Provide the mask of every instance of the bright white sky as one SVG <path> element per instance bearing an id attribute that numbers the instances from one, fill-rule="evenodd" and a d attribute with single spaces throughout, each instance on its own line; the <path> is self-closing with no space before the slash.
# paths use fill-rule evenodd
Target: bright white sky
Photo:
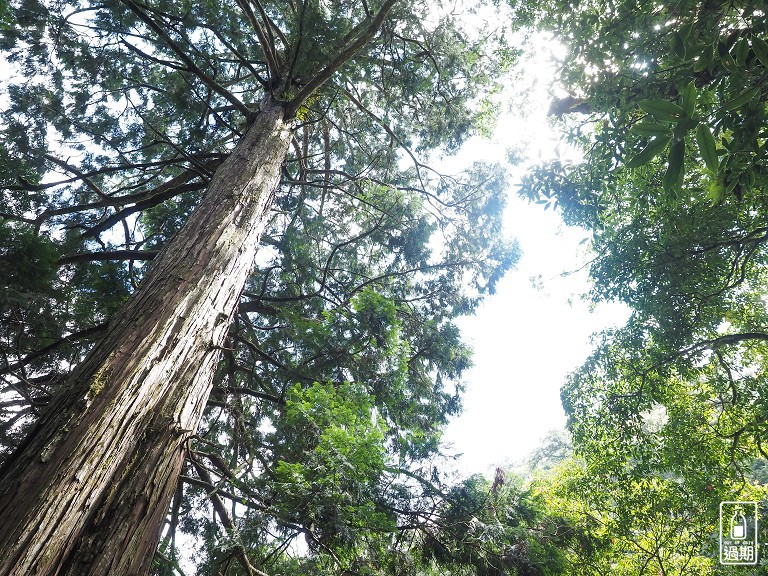
<path id="1" fill-rule="evenodd" d="M 461 474 L 486 473 L 497 465 L 520 463 L 551 429 L 564 428 L 565 418 L 560 401 L 560 389 L 567 375 L 584 361 L 592 350 L 590 335 L 607 327 L 623 323 L 628 313 L 620 305 L 604 305 L 590 312 L 590 304 L 579 297 L 589 289 L 586 270 L 565 276 L 561 274 L 581 269 L 590 257 L 581 241 L 589 235 L 583 230 L 565 227 L 558 214 L 518 198 L 515 182 L 526 170 L 522 165 L 512 183 L 505 220 L 507 234 L 518 239 L 523 254 L 518 266 L 503 279 L 496 294 L 486 301 L 475 316 L 461 319 L 459 323 L 464 339 L 474 347 L 474 367 L 464 376 L 468 387 L 464 400 L 464 413 L 449 425 L 444 440 L 452 446 L 445 452 L 462 454 L 458 462 Z M 509 95 L 515 110 L 504 113 L 493 140 L 473 139 L 462 150 L 462 159 L 503 160 L 508 148 L 522 148 L 529 163 L 557 156 L 558 136 L 546 113 L 552 99 L 553 53 L 559 50 L 555 43 L 543 41 L 525 65 L 524 83 L 529 94 L 524 103 L 519 92 Z"/>

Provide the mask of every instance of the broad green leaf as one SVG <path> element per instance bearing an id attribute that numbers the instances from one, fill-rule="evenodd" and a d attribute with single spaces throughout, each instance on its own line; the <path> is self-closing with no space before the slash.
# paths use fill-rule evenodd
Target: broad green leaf
<path id="1" fill-rule="evenodd" d="M 725 111 L 733 111 L 758 98 L 760 93 L 760 87 L 757 86 L 739 95 L 723 105 L 722 109 Z"/>
<path id="2" fill-rule="evenodd" d="M 734 60 L 738 65 L 743 66 L 745 65 L 747 56 L 749 51 L 749 43 L 747 39 L 743 37 L 738 41 L 733 50 L 732 53 Z"/>
<path id="3" fill-rule="evenodd" d="M 725 188 L 722 183 L 719 179 L 715 178 L 709 184 L 706 191 L 705 196 L 710 200 L 712 205 L 718 204 L 722 201 L 725 196 L 726 192 Z"/>
<path id="4" fill-rule="evenodd" d="M 707 69 L 710 65 L 713 59 L 714 51 L 712 45 L 707 44 L 702 47 L 699 54 L 694 67 L 694 71 L 698 73 L 703 71 Z"/>
<path id="5" fill-rule="evenodd" d="M 756 181 L 756 177 L 754 171 L 751 169 L 747 169 L 739 175 L 739 183 L 745 191 L 749 191 L 753 188 Z"/>
<path id="6" fill-rule="evenodd" d="M 667 124 L 651 122 L 640 122 L 633 125 L 630 129 L 630 131 L 639 135 L 648 137 L 667 136 L 671 136 L 672 132 L 671 127 Z"/>
<path id="7" fill-rule="evenodd" d="M 663 187 L 665 191 L 670 192 L 679 189 L 682 182 L 684 162 L 684 149 L 685 147 L 684 140 L 677 140 L 671 145 L 668 160 L 668 166 L 663 179 Z"/>
<path id="8" fill-rule="evenodd" d="M 735 73 L 739 71 L 739 68 L 734 60 L 730 54 L 726 53 L 725 55 L 722 55 L 720 61 L 724 68 L 731 73 Z"/>
<path id="9" fill-rule="evenodd" d="M 669 136 L 660 136 L 650 141 L 643 150 L 626 162 L 626 168 L 634 168 L 647 163 L 663 151 L 671 139 L 671 135 Z"/>
<path id="10" fill-rule="evenodd" d="M 638 104 L 641 109 L 660 120 L 675 121 L 684 116 L 685 112 L 680 106 L 670 101 L 659 99 L 647 99 L 639 102 Z"/>
<path id="11" fill-rule="evenodd" d="M 675 124 L 673 132 L 674 136 L 679 138 L 683 138 L 688 131 L 694 128 L 698 125 L 698 121 L 692 118 L 684 117 Z"/>
<path id="12" fill-rule="evenodd" d="M 690 117 L 694 115 L 697 96 L 697 90 L 695 85 L 695 81 L 691 81 L 686 87 L 683 92 L 683 108 L 686 116 Z"/>
<path id="13" fill-rule="evenodd" d="M 701 155 L 704 160 L 707 167 L 710 171 L 716 174 L 718 170 L 719 163 L 716 148 L 716 142 L 708 126 L 702 123 L 697 127 L 696 136 L 696 141 Z"/>
<path id="14" fill-rule="evenodd" d="M 690 37 L 694 26 L 694 22 L 689 22 L 680 28 L 680 34 L 685 43 L 687 48 L 689 45 L 689 41 L 694 40 Z"/>
<path id="15" fill-rule="evenodd" d="M 768 43 L 761 39 L 757 37 L 753 37 L 751 43 L 752 48 L 756 56 L 761 63 L 764 67 L 768 68 Z"/>
<path id="16" fill-rule="evenodd" d="M 669 39 L 669 43 L 673 53 L 680 57 L 680 58 L 684 58 L 686 53 L 684 40 L 682 36 L 679 32 L 674 32 Z"/>

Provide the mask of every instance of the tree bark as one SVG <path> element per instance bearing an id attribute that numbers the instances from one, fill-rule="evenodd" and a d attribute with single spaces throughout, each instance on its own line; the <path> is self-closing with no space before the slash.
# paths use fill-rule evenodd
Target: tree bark
<path id="1" fill-rule="evenodd" d="M 104 337 L 74 371 L 65 390 L 54 401 L 22 445 L 0 468 L 0 576 L 66 575 L 71 576 L 105 576 L 140 575 L 148 571 L 184 459 L 187 442 L 197 428 L 212 385 L 215 366 L 242 289 L 251 270 L 261 234 L 264 229 L 290 138 L 290 127 L 279 104 L 268 102 L 227 160 L 218 168 L 199 207 L 175 238 L 160 252 L 138 290 L 110 321 Z"/>

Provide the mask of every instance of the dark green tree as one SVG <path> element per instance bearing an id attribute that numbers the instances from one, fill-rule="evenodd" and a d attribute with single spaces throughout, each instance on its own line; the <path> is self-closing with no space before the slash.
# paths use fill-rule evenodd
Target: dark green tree
<path id="1" fill-rule="evenodd" d="M 192 533 L 204 529 L 206 562 L 218 573 L 232 569 L 255 575 L 280 553 L 284 544 L 301 535 L 313 551 L 322 549 L 342 567 L 349 561 L 338 554 L 362 525 L 391 535 L 410 485 L 397 477 L 413 478 L 437 448 L 441 424 L 459 408 L 460 375 L 470 361 L 451 319 L 471 311 L 515 260 L 515 248 L 501 239 L 502 178 L 494 167 L 479 166 L 462 176 L 444 176 L 426 166 L 430 154 L 453 152 L 484 118 L 481 114 L 510 55 L 500 38 L 472 39 L 443 8 L 395 2 L 168 2 L 46 3 L 24 0 L 10 3 L 12 25 L 0 39 L 10 76 L 3 93 L 0 224 L 2 276 L 3 463 L 0 472 L 0 574 L 134 574 L 148 571 L 167 515 L 157 570 L 172 570 L 178 526 Z M 200 519 L 208 508 L 217 516 L 214 524 Z"/>

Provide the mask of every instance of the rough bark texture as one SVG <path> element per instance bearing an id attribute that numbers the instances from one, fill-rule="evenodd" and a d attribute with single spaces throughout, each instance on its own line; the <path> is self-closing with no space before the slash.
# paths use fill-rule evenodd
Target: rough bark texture
<path id="1" fill-rule="evenodd" d="M 65 392 L 57 397 L 20 449 L 4 464 L 0 477 L 0 576 L 62 575 L 137 575 L 147 573 L 183 461 L 187 441 L 196 429 L 211 388 L 215 366 L 242 289 L 252 265 L 289 142 L 290 130 L 279 105 L 267 104 L 229 158 L 218 169 L 200 206 L 175 238 L 158 256 L 139 289 L 112 320 L 102 341 L 75 370 Z"/>

